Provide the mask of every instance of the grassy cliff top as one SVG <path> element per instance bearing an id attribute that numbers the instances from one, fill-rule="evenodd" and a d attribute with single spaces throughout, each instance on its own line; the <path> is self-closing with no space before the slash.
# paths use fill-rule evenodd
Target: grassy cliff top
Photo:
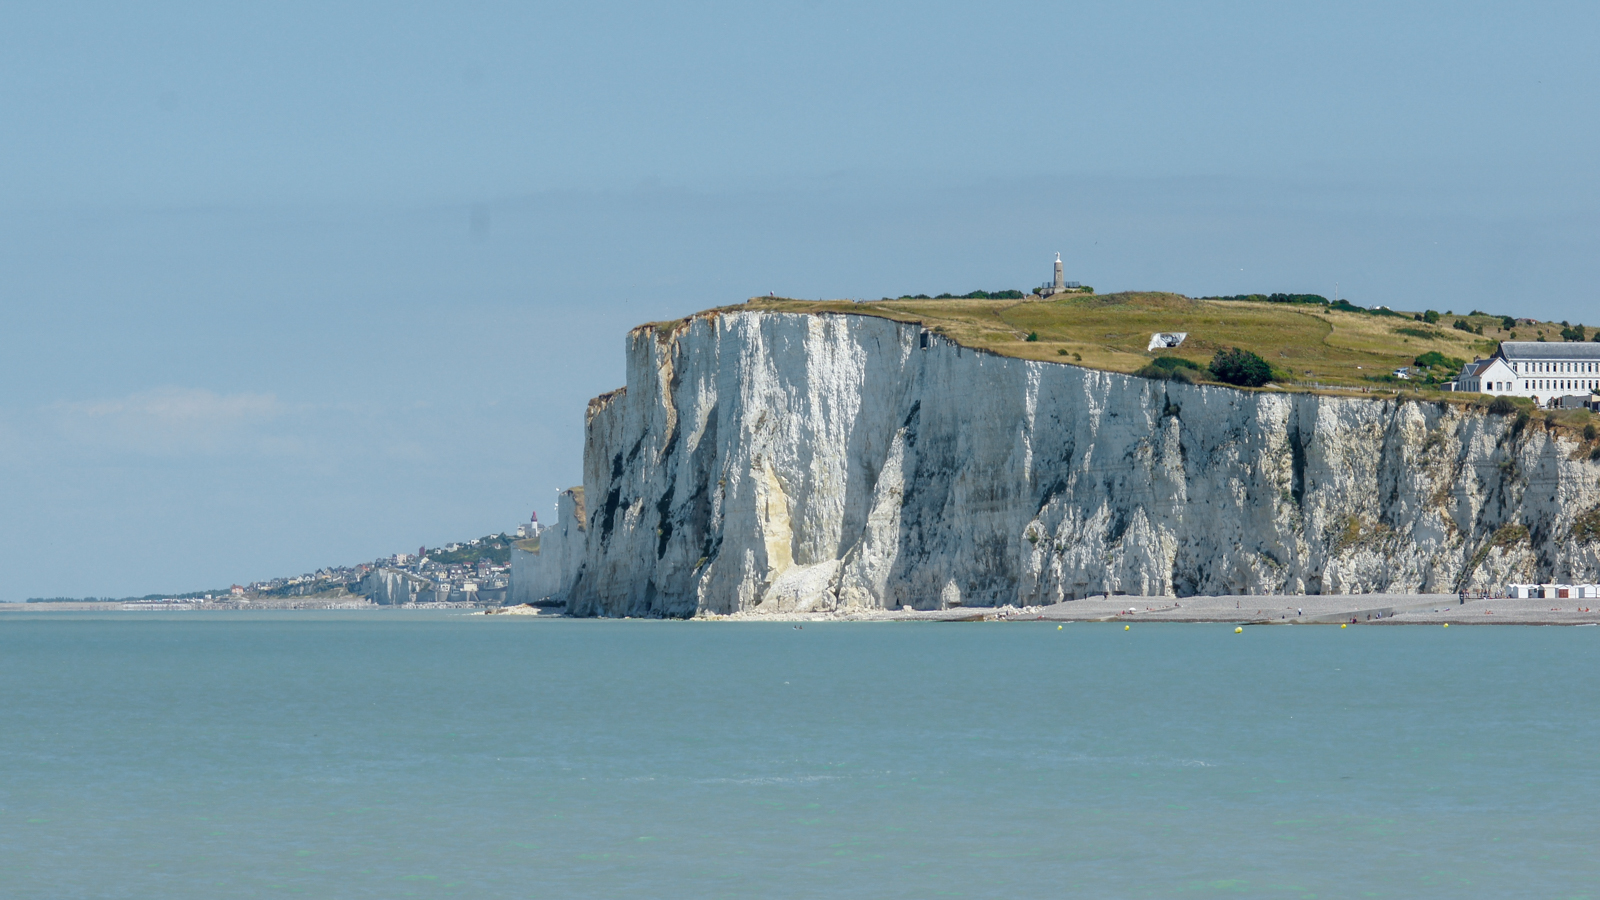
<path id="1" fill-rule="evenodd" d="M 1273 366 L 1275 383 L 1284 386 L 1427 390 L 1429 382 L 1454 378 L 1461 362 L 1491 354 L 1502 339 L 1562 341 L 1560 323 L 1519 324 L 1508 330 L 1498 315 L 1444 315 L 1435 323 L 1414 320 L 1413 313 L 1351 311 L 1315 304 L 1193 298 L 1162 292 L 1128 292 L 1109 294 L 1071 294 L 1044 300 L 966 300 L 805 301 L 760 297 L 734 309 L 869 315 L 919 323 L 961 344 L 1012 357 L 1075 364 L 1132 374 L 1159 356 L 1178 356 L 1205 367 L 1219 349 L 1237 347 L 1253 351 Z M 1187 340 L 1177 349 L 1145 351 L 1154 332 L 1188 332 Z M 1448 360 L 1418 371 L 1415 360 L 1431 351 Z M 1400 367 L 1412 367 L 1413 380 L 1398 380 L 1391 374 Z M 1461 320 L 1475 331 L 1454 327 Z"/>

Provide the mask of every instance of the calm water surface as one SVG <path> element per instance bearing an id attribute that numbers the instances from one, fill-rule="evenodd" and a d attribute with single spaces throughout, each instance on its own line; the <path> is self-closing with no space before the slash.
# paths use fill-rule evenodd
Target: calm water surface
<path id="1" fill-rule="evenodd" d="M 1599 628 L 1252 627 L 1183 625 L 827 624 L 535 621 L 405 612 L 198 614 L 6 614 L 0 620 L 0 896 L 11 898 L 421 897 L 513 898 L 928 897 L 1584 897 L 1600 895 Z"/>

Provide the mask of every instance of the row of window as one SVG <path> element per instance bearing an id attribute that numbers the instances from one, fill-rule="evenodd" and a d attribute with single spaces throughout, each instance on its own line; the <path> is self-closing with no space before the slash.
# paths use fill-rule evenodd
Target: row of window
<path id="1" fill-rule="evenodd" d="M 1516 371 L 1526 373 L 1530 372 L 1551 373 L 1589 373 L 1600 372 L 1600 363 L 1582 362 L 1564 362 L 1542 363 L 1512 362 L 1512 368 Z"/>
<path id="2" fill-rule="evenodd" d="M 1538 379 L 1521 382 L 1521 387 L 1515 389 L 1539 391 L 1550 390 L 1588 390 L 1593 391 L 1600 388 L 1600 380 L 1588 380 Z M 1488 383 L 1486 390 L 1490 392 L 1509 391 L 1514 390 L 1513 382 L 1493 381 Z"/>
<path id="3" fill-rule="evenodd" d="M 1524 384 L 1532 384 L 1532 390 L 1575 390 L 1584 389 L 1593 390 L 1596 385 L 1596 381 L 1584 380 L 1535 380 Z"/>
<path id="4" fill-rule="evenodd" d="M 1551 390 L 1593 390 L 1600 386 L 1600 382 L 1592 380 L 1554 380 L 1541 379 L 1524 381 L 1520 390 L 1532 390 L 1536 391 Z M 1511 383 L 1505 382 L 1491 382 L 1491 391 L 1511 390 Z"/>

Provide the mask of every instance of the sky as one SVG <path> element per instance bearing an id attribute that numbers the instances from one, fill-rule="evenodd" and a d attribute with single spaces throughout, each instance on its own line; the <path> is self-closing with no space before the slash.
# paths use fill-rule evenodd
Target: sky
<path id="1" fill-rule="evenodd" d="M 1489 311 L 1600 323 L 1600 154 L 1600 5 L 1573 3 L 885 3 L 815 1 L 792 3 L 5 4 L 0 13 L 0 598 L 137 595 L 224 587 L 513 529 L 533 511 L 553 519 L 555 491 L 581 481 L 582 419 L 587 398 L 622 385 L 626 329 L 761 294 L 834 298 L 1030 287 L 1046 280 L 1058 251 L 1070 278 L 1106 290 L 1171 290 L 1196 295 L 1283 291 L 1339 295 L 1365 305 Z"/>

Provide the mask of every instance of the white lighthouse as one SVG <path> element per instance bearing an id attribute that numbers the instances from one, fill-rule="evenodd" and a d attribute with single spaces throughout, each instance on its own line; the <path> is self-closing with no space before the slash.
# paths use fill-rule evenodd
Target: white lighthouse
<path id="1" fill-rule="evenodd" d="M 1055 259 L 1054 266 L 1053 293 L 1062 293 L 1065 289 L 1064 271 L 1060 253 L 1058 252 Z"/>

